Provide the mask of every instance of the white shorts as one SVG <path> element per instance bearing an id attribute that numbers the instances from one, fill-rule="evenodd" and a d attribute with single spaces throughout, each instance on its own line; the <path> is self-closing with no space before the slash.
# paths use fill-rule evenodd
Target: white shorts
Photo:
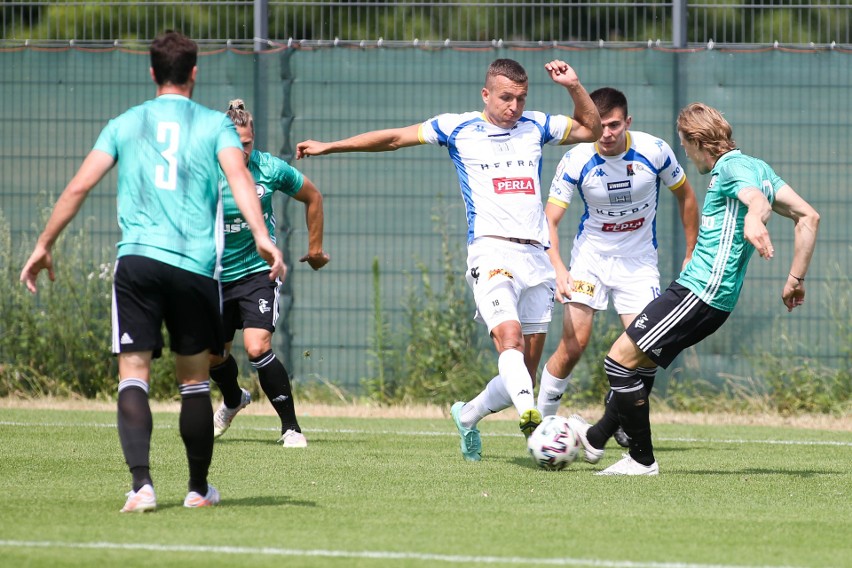
<path id="1" fill-rule="evenodd" d="M 520 321 L 524 335 L 546 332 L 552 317 L 555 282 L 555 272 L 542 245 L 521 244 L 483 236 L 474 240 L 468 247 L 468 253 L 466 279 L 473 292 L 476 308 L 475 320 L 486 325 L 490 333 L 497 325 L 506 321 Z"/>
<path id="2" fill-rule="evenodd" d="M 575 247 L 572 251 L 570 271 L 574 284 L 570 302 L 586 305 L 595 310 L 601 311 L 607 309 L 610 296 L 618 314 L 639 314 L 647 304 L 660 295 L 660 279 L 656 252 L 640 257 L 624 257 L 600 255 L 586 247 Z"/>

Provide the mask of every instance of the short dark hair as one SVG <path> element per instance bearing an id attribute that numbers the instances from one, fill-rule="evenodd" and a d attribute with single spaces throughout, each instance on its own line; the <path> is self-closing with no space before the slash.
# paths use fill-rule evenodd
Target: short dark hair
<path id="1" fill-rule="evenodd" d="M 151 43 L 150 50 L 151 65 L 156 83 L 161 86 L 167 84 L 184 85 L 189 81 L 191 73 L 197 62 L 198 46 L 194 41 L 173 30 L 167 30 L 161 34 Z"/>
<path id="2" fill-rule="evenodd" d="M 627 99 L 623 92 L 611 87 L 603 87 L 592 92 L 590 96 L 600 115 L 602 117 L 610 113 L 616 109 L 621 109 L 625 117 L 629 116 Z"/>
<path id="3" fill-rule="evenodd" d="M 491 63 L 486 74 L 485 81 L 486 85 L 492 77 L 501 76 L 505 77 L 514 83 L 520 84 L 524 84 L 528 82 L 527 74 L 523 66 L 519 63 L 511 59 L 497 59 Z"/>

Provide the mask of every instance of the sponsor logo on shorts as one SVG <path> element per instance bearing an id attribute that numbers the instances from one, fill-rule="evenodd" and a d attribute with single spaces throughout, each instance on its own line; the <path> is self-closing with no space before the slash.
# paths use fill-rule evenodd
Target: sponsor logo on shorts
<path id="1" fill-rule="evenodd" d="M 584 294 L 589 296 L 593 296 L 595 291 L 595 284 L 590 282 L 579 280 L 573 280 L 573 287 L 572 291 L 578 293 Z"/>
<path id="2" fill-rule="evenodd" d="M 648 320 L 648 316 L 644 313 L 642 313 L 634 322 L 634 327 L 638 328 L 639 329 L 646 329 L 646 325 L 645 324 Z"/>
<path id="3" fill-rule="evenodd" d="M 260 299 L 258 302 L 258 308 L 260 313 L 262 314 L 271 311 L 271 308 L 268 301 L 264 299 Z"/>
<path id="4" fill-rule="evenodd" d="M 652 352 L 655 355 L 659 357 L 661 355 L 662 349 L 663 348 L 656 348 L 658 349 L 653 349 Z"/>
<path id="5" fill-rule="evenodd" d="M 523 178 L 496 178 L 492 180 L 495 193 L 500 194 L 535 194 L 535 185 L 533 179 L 528 176 Z"/>
<path id="6" fill-rule="evenodd" d="M 504 269 L 500 268 L 498 269 L 494 269 L 490 270 L 488 278 L 489 280 L 495 276 L 502 275 L 510 279 L 514 278 L 512 274 L 508 271 Z"/>
<path id="7" fill-rule="evenodd" d="M 634 231 L 640 228 L 644 225 L 644 218 L 639 219 L 622 223 L 603 223 L 601 230 L 604 232 L 627 232 Z"/>
<path id="8" fill-rule="evenodd" d="M 472 267 L 470 270 L 470 274 L 475 283 L 478 283 L 479 276 L 479 272 L 478 267 Z"/>
<path id="9" fill-rule="evenodd" d="M 134 343 L 133 339 L 129 336 L 129 334 L 125 332 L 120 338 L 120 344 L 125 345 Z"/>

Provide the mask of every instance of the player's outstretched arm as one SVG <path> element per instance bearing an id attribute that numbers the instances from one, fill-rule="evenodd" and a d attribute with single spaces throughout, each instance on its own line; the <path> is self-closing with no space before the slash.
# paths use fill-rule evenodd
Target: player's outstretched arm
<path id="1" fill-rule="evenodd" d="M 788 185 L 784 185 L 776 194 L 773 211 L 794 221 L 794 253 L 789 273 L 786 280 L 782 294 L 782 299 L 789 312 L 803 303 L 805 294 L 804 281 L 814 252 L 820 220 L 820 214 Z"/>
<path id="2" fill-rule="evenodd" d="M 592 142 L 598 140 L 603 132 L 599 113 L 588 93 L 580 82 L 576 73 L 572 67 L 563 61 L 559 60 L 553 60 L 545 65 L 545 68 L 554 82 L 563 86 L 567 89 L 574 103 L 573 124 L 569 135 L 563 144 L 572 144 L 582 142 Z"/>
<path id="3" fill-rule="evenodd" d="M 229 147 L 221 150 L 217 155 L 219 163 L 226 177 L 235 201 L 243 217 L 249 226 L 258 252 L 270 267 L 270 279 L 280 278 L 282 281 L 286 276 L 287 268 L 283 260 L 283 254 L 271 239 L 263 217 L 261 205 L 255 189 L 254 179 L 245 164 L 242 151 L 234 147 Z"/>
<path id="4" fill-rule="evenodd" d="M 380 130 L 368 132 L 345 139 L 332 142 L 321 142 L 313 140 L 308 140 L 298 143 L 296 149 L 296 158 L 298 159 L 335 153 L 354 152 L 378 152 L 393 151 L 401 148 L 423 144 L 419 138 L 419 131 L 420 123 L 406 127 Z"/>
<path id="5" fill-rule="evenodd" d="M 90 191 L 114 165 L 115 161 L 112 156 L 99 150 L 93 150 L 88 155 L 57 201 L 44 230 L 41 234 L 31 255 L 22 270 L 20 279 L 33 294 L 37 291 L 36 280 L 40 271 L 47 268 L 50 281 L 55 280 L 51 250 L 56 240 L 64 229 L 76 215 Z"/>
<path id="6" fill-rule="evenodd" d="M 300 258 L 299 262 L 307 262 L 313 270 L 319 270 L 330 261 L 330 255 L 323 250 L 323 238 L 324 220 L 323 197 L 321 193 L 308 178 L 304 177 L 303 187 L 295 194 L 294 198 L 305 205 L 305 219 L 308 232 L 308 253 Z"/>

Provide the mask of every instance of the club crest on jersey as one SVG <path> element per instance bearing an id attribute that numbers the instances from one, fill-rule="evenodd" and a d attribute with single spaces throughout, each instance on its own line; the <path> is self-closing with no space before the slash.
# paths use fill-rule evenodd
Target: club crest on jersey
<path id="1" fill-rule="evenodd" d="M 713 188 L 715 184 L 718 174 L 716 174 L 711 177 L 707 190 L 708 189 L 709 190 Z"/>
<path id="2" fill-rule="evenodd" d="M 634 168 L 632 163 L 628 163 L 626 166 L 626 175 L 629 176 L 633 176 L 635 175 Z"/>
<path id="3" fill-rule="evenodd" d="M 258 198 L 262 198 L 265 194 L 266 193 L 266 189 L 263 185 L 259 184 L 255 184 L 255 188 Z"/>
<path id="4" fill-rule="evenodd" d="M 495 194 L 526 194 L 535 195 L 535 187 L 534 180 L 528 176 L 521 178 L 496 178 L 492 180 Z"/>
<path id="5" fill-rule="evenodd" d="M 494 269 L 489 271 L 488 279 L 490 280 L 492 278 L 499 275 L 502 275 L 510 279 L 514 278 L 512 274 L 508 271 L 502 268 Z"/>
<path id="6" fill-rule="evenodd" d="M 579 280 L 573 280 L 573 287 L 572 291 L 578 293 L 585 294 L 583 295 L 593 296 L 595 291 L 595 284 L 590 282 Z"/>

